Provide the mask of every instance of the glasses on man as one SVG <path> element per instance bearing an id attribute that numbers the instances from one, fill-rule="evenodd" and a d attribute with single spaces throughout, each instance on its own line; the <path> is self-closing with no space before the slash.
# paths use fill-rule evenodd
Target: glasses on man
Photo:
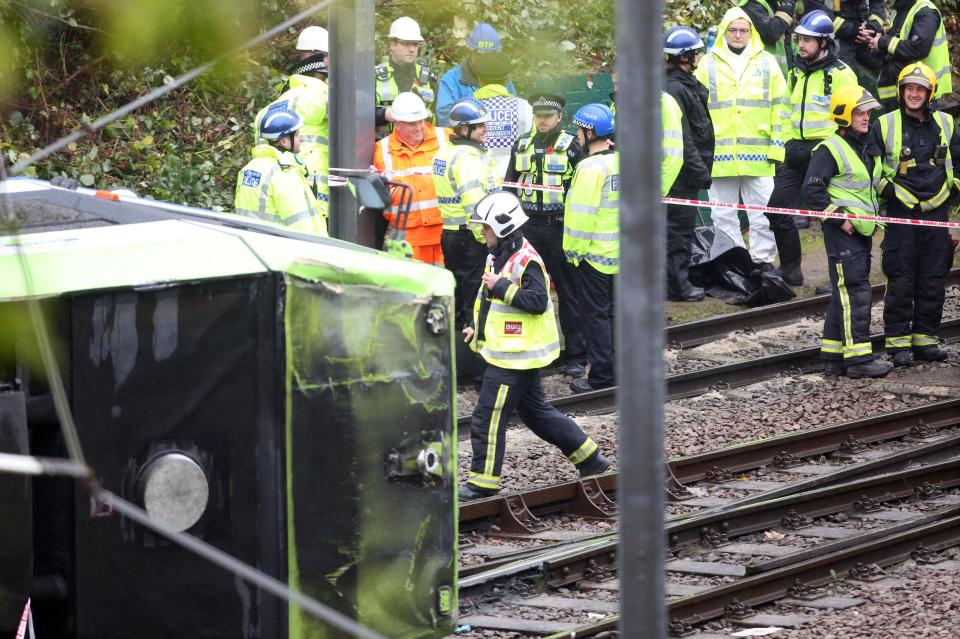
<path id="1" fill-rule="evenodd" d="M 745 35 L 751 33 L 751 28 L 728 28 L 728 32 L 735 35 Z"/>

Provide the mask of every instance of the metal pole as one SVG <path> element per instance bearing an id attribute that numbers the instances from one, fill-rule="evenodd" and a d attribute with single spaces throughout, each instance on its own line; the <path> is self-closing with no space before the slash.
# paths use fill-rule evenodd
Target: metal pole
<path id="1" fill-rule="evenodd" d="M 620 636 L 629 639 L 656 639 L 666 636 L 664 569 L 664 512 L 663 451 L 664 401 L 663 350 L 665 237 L 665 206 L 661 203 L 660 184 L 662 140 L 660 106 L 662 75 L 662 0 L 616 0 L 618 74 L 616 135 L 621 161 L 620 200 L 620 269 L 617 294 L 617 371 L 619 388 L 629 390 L 619 394 L 618 498 L 621 545 L 618 555 L 620 582 Z"/>
<path id="2" fill-rule="evenodd" d="M 330 166 L 344 168 L 366 168 L 373 162 L 374 102 L 375 80 L 374 76 L 375 54 L 374 46 L 375 0 L 337 0 L 329 11 L 330 23 Z M 331 234 L 335 237 L 373 247 L 374 233 L 374 216 L 358 216 L 358 206 L 349 189 L 332 187 L 330 207 Z"/>

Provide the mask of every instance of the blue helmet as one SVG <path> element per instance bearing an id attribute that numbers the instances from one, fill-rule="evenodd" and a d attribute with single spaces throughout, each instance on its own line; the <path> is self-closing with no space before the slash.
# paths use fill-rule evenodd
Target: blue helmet
<path id="1" fill-rule="evenodd" d="M 674 26 L 668 30 L 665 34 L 663 42 L 663 54 L 670 56 L 679 56 L 695 50 L 704 48 L 704 44 L 699 35 L 695 30 L 687 26 Z"/>
<path id="2" fill-rule="evenodd" d="M 821 39 L 834 38 L 834 25 L 832 20 L 827 13 L 821 10 L 815 10 L 804 15 L 799 24 L 794 28 L 793 33 L 796 35 L 802 35 Z"/>
<path id="3" fill-rule="evenodd" d="M 489 121 L 489 115 L 483 104 L 478 100 L 474 98 L 465 98 L 455 103 L 451 109 L 449 116 L 449 122 L 450 126 L 455 127 L 461 125 L 472 125 L 482 123 Z"/>
<path id="4" fill-rule="evenodd" d="M 489 23 L 481 23 L 474 28 L 466 40 L 466 46 L 473 51 L 481 53 L 498 52 L 502 51 L 502 46 L 498 32 Z"/>
<path id="5" fill-rule="evenodd" d="M 304 123 L 302 118 L 294 112 L 285 108 L 279 108 L 275 109 L 268 109 L 260 124 L 259 134 L 261 138 L 270 141 L 275 141 L 300 129 Z"/>
<path id="6" fill-rule="evenodd" d="M 591 103 L 580 108 L 573 116 L 572 121 L 574 125 L 584 129 L 591 130 L 599 137 L 604 137 L 612 135 L 615 130 L 615 118 L 613 113 L 608 106 L 598 103 Z"/>

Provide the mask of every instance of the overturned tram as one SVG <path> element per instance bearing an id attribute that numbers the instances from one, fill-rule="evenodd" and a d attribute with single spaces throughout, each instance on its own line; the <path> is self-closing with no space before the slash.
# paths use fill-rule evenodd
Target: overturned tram
<path id="1" fill-rule="evenodd" d="M 40 362 L 27 300 L 36 299 L 53 339 L 68 402 L 86 459 L 102 485 L 175 529 L 189 533 L 388 637 L 440 637 L 452 631 L 457 611 L 456 554 L 456 452 L 452 314 L 454 281 L 447 271 L 334 240 L 310 238 L 195 209 L 29 179 L 0 182 L 0 218 L 15 223 L 0 232 L 0 452 L 64 458 L 67 454 L 47 375 Z M 29 597 L 37 636 L 85 639 L 176 637 L 315 638 L 343 636 L 313 617 L 102 506 L 80 484 L 67 478 L 0 475 L 0 633 L 14 632 Z"/>

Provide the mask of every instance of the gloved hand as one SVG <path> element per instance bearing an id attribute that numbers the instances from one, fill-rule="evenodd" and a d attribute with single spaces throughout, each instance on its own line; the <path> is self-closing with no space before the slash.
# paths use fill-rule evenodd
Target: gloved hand
<path id="1" fill-rule="evenodd" d="M 778 4 L 777 12 L 779 11 L 792 16 L 794 15 L 796 7 L 796 0 L 781 0 Z"/>

